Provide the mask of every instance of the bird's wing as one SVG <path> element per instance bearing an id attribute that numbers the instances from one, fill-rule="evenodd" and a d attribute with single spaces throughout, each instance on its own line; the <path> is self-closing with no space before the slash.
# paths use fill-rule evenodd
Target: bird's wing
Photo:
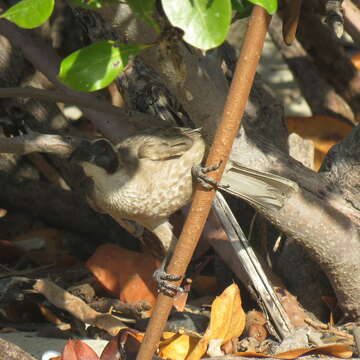
<path id="1" fill-rule="evenodd" d="M 278 209 L 282 207 L 286 198 L 294 191 L 298 189 L 298 185 L 294 182 L 283 177 L 272 174 L 254 170 L 243 166 L 235 161 L 229 161 L 222 178 L 220 188 L 251 203 L 255 204 L 262 207 L 269 208 Z"/>
<path id="2" fill-rule="evenodd" d="M 196 130 L 181 128 L 168 128 L 164 129 L 159 129 L 154 131 L 150 134 L 144 135 L 144 139 L 138 150 L 138 158 L 147 158 L 156 161 L 169 159 L 179 157 L 181 156 L 193 146 L 193 140 L 190 134 Z"/>

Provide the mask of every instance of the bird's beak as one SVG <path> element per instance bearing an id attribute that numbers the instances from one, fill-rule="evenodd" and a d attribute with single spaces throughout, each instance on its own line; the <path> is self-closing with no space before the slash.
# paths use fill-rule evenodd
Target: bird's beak
<path id="1" fill-rule="evenodd" d="M 91 145 L 91 141 L 85 139 L 80 142 L 80 143 L 74 151 L 69 158 L 70 163 L 71 162 L 78 163 L 87 162 L 91 162 L 92 159 L 94 155 L 92 149 Z"/>

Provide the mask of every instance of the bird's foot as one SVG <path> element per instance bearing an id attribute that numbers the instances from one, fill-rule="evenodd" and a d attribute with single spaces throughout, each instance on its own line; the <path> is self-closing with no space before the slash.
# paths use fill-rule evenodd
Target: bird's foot
<path id="1" fill-rule="evenodd" d="M 194 165 L 192 168 L 192 174 L 195 180 L 203 187 L 207 190 L 219 189 L 219 183 L 206 175 L 209 172 L 217 170 L 220 166 L 222 162 L 221 160 L 220 162 L 211 166 L 207 167 L 203 167 L 200 165 Z"/>
<path id="2" fill-rule="evenodd" d="M 153 275 L 154 280 L 158 283 L 159 291 L 168 296 L 173 297 L 179 292 L 187 292 L 184 288 L 170 284 L 167 282 L 178 281 L 181 279 L 181 276 L 176 275 L 167 273 L 165 271 L 163 268 L 156 269 Z"/>

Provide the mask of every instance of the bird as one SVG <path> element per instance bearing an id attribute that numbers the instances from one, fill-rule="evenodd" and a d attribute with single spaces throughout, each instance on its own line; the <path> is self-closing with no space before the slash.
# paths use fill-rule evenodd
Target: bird
<path id="1" fill-rule="evenodd" d="M 71 161 L 76 162 L 81 166 L 85 174 L 91 180 L 85 191 L 88 203 L 95 211 L 108 214 L 122 225 L 124 219 L 134 221 L 154 233 L 161 242 L 166 254 L 161 266 L 154 275 L 160 290 L 169 295 L 180 289 L 167 282 L 180 279 L 168 273 L 165 270 L 177 241 L 168 217 L 191 201 L 195 189 L 195 185 L 198 181 L 207 189 L 220 188 L 261 206 L 279 207 L 289 192 L 294 189 L 293 182 L 279 176 L 248 169 L 233 161 L 225 168 L 225 181 L 232 181 L 235 187 L 225 183 L 215 184 L 207 178 L 206 173 L 217 168 L 219 164 L 206 169 L 201 166 L 206 153 L 206 144 L 201 134 L 201 129 L 177 127 L 156 127 L 142 130 L 114 145 L 109 140 L 102 138 L 91 140 L 84 139 L 71 155 Z"/>

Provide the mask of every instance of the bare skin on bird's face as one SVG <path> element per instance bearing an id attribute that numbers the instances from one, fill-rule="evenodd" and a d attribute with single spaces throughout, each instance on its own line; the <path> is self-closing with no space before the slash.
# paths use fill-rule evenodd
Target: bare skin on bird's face
<path id="1" fill-rule="evenodd" d="M 94 185 L 87 196 L 90 203 L 98 211 L 110 214 L 115 220 L 128 219 L 135 221 L 152 231 L 161 241 L 166 252 L 174 247 L 176 241 L 168 217 L 190 201 L 193 193 L 194 187 L 191 170 L 194 165 L 200 165 L 205 154 L 205 144 L 198 129 L 176 128 L 158 128 L 141 132 L 126 139 L 114 147 L 104 139 L 96 140 L 90 145 L 89 152 L 93 155 L 87 156 L 87 151 L 82 150 L 78 160 L 87 176 L 92 179 Z"/>

